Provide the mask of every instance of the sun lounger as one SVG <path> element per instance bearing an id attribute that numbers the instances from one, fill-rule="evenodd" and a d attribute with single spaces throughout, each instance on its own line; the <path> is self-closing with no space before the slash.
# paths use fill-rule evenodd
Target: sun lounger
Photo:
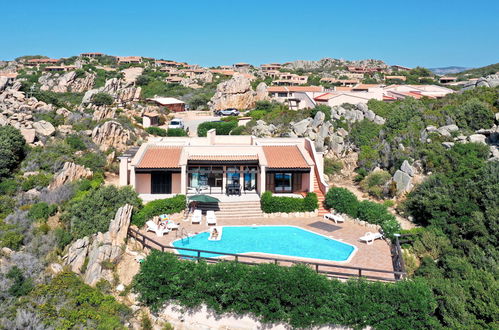
<path id="1" fill-rule="evenodd" d="M 195 209 L 193 213 L 191 218 L 191 222 L 194 224 L 195 223 L 201 223 L 202 219 L 202 211 L 198 209 Z"/>
<path id="2" fill-rule="evenodd" d="M 180 224 L 178 223 L 176 223 L 172 220 L 168 220 L 166 225 L 168 229 L 172 230 L 177 229 L 178 231 Z"/>
<path id="3" fill-rule="evenodd" d="M 155 232 L 158 237 L 160 237 L 169 232 L 171 230 L 167 228 L 159 228 L 159 227 L 154 221 L 150 220 L 146 222 L 147 227 L 147 231 L 151 231 Z"/>
<path id="4" fill-rule="evenodd" d="M 366 232 L 365 235 L 359 238 L 360 240 L 366 242 L 366 244 L 371 244 L 377 239 L 381 239 L 383 238 L 383 234 L 379 233 L 380 232 L 376 233 Z"/>
<path id="5" fill-rule="evenodd" d="M 217 223 L 216 217 L 214 211 L 207 211 L 207 214 L 206 219 L 207 225 L 216 225 Z"/>
<path id="6" fill-rule="evenodd" d="M 341 215 L 330 213 L 324 214 L 324 219 L 329 220 L 331 220 L 335 222 L 336 223 L 340 222 L 344 222 L 345 221 L 343 217 Z"/>

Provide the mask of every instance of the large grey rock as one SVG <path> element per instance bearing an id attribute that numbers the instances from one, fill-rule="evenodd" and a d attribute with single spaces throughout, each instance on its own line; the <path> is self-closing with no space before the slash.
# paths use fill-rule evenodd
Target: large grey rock
<path id="1" fill-rule="evenodd" d="M 358 103 L 356 106 L 358 110 L 359 110 L 365 113 L 368 111 L 369 111 L 367 104 L 363 103 Z"/>
<path id="2" fill-rule="evenodd" d="M 474 143 L 479 143 L 486 144 L 486 136 L 481 134 L 473 134 L 468 137 L 468 141 Z"/>
<path id="3" fill-rule="evenodd" d="M 407 160 L 403 160 L 405 161 L 403 162 L 400 169 L 404 172 L 411 176 L 411 177 L 414 176 L 414 169 L 409 163 Z"/>
<path id="4" fill-rule="evenodd" d="M 262 120 L 258 120 L 256 124 L 252 129 L 252 133 L 254 136 L 261 137 L 272 137 L 276 129 L 276 127 L 272 124 L 268 124 L 268 125 Z"/>
<path id="5" fill-rule="evenodd" d="M 87 178 L 93 176 L 93 172 L 89 169 L 81 165 L 76 164 L 71 162 L 66 162 L 63 167 L 61 171 L 56 175 L 52 182 L 49 186 L 48 189 L 52 190 L 62 186 L 67 183 L 75 181 L 83 178 Z"/>
<path id="6" fill-rule="evenodd" d="M 411 191 L 413 187 L 412 181 L 412 177 L 408 174 L 400 170 L 397 170 L 393 176 L 393 180 L 396 184 L 397 192 L 398 194 L 402 194 Z"/>
<path id="7" fill-rule="evenodd" d="M 109 233 L 111 240 L 114 245 L 121 245 L 125 243 L 125 241 L 133 209 L 133 205 L 127 204 L 124 206 L 119 208 L 116 213 L 114 219 L 110 222 L 109 229 Z"/>
<path id="8" fill-rule="evenodd" d="M 26 143 L 30 144 L 34 143 L 36 136 L 36 130 L 34 129 L 20 128 L 21 134 L 22 134 L 26 141 Z"/>
<path id="9" fill-rule="evenodd" d="M 325 119 L 325 115 L 323 112 L 319 111 L 318 111 L 314 117 L 312 124 L 312 128 L 315 129 L 316 129 L 321 125 L 323 124 Z"/>
<path id="10" fill-rule="evenodd" d="M 307 118 L 306 118 L 292 125 L 292 128 L 296 135 L 300 136 L 304 136 L 305 133 L 310 124 L 310 120 Z"/>
<path id="11" fill-rule="evenodd" d="M 99 148 L 104 151 L 112 147 L 119 151 L 125 150 L 130 142 L 133 135 L 129 130 L 124 128 L 119 122 L 115 121 L 107 121 L 100 125 L 96 126 L 92 132 L 92 138 L 93 142 L 100 146 Z"/>
<path id="12" fill-rule="evenodd" d="M 104 234 L 98 233 L 94 238 L 88 254 L 88 264 L 84 276 L 84 282 L 92 286 L 94 285 L 102 279 L 112 280 L 112 269 L 104 267 L 104 263 L 108 263 L 115 264 L 120 256 L 122 255 L 122 247 L 117 245 L 112 245 L 108 233 Z"/>
<path id="13" fill-rule="evenodd" d="M 35 129 L 37 136 L 39 136 L 46 137 L 51 136 L 55 133 L 55 129 L 53 125 L 50 123 L 46 121 L 42 120 L 43 121 L 34 122 L 33 124 L 33 128 Z"/>
<path id="14" fill-rule="evenodd" d="M 443 136 L 451 136 L 451 133 L 459 130 L 459 128 L 457 125 L 451 124 L 453 125 L 449 125 L 443 126 L 438 128 L 437 131 L 439 133 Z"/>
<path id="15" fill-rule="evenodd" d="M 269 99 L 266 91 L 266 85 L 259 84 L 258 91 L 253 91 L 251 87 L 250 80 L 245 76 L 241 74 L 235 74 L 232 78 L 217 85 L 217 89 L 214 95 L 208 104 L 212 110 L 219 110 L 229 108 L 236 108 L 242 110 L 253 108 L 257 101 Z"/>
<path id="16" fill-rule="evenodd" d="M 376 115 L 373 121 L 375 123 L 379 125 L 384 125 L 386 120 L 383 117 Z"/>
<path id="17" fill-rule="evenodd" d="M 85 259 L 87 255 L 89 244 L 89 237 L 84 237 L 79 239 L 72 244 L 69 248 L 67 256 L 65 258 L 65 264 L 70 266 L 70 267 L 73 272 L 80 273 L 82 267 L 85 262 Z"/>

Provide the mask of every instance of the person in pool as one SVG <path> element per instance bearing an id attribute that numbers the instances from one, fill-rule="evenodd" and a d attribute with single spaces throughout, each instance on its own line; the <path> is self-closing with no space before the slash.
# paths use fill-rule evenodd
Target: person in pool
<path id="1" fill-rule="evenodd" d="M 218 237 L 218 232 L 216 228 L 214 228 L 211 234 L 211 239 L 217 239 Z"/>

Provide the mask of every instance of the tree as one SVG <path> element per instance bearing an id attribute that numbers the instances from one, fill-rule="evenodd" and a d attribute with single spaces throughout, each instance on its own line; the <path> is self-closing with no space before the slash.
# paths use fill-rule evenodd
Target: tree
<path id="1" fill-rule="evenodd" d="M 472 130 L 477 130 L 483 128 L 489 128 L 493 125 L 494 121 L 493 113 L 489 107 L 486 103 L 482 102 L 476 98 L 472 98 L 466 102 L 456 109 L 456 117 L 457 123 L 459 127 L 467 127 Z"/>
<path id="2" fill-rule="evenodd" d="M 97 106 L 112 105 L 114 101 L 114 98 L 110 95 L 106 93 L 100 92 L 101 93 L 97 93 L 92 96 L 91 101 L 93 104 Z"/>
<path id="3" fill-rule="evenodd" d="M 19 130 L 11 126 L 8 125 L 0 127 L 0 178 L 9 175 L 12 170 L 15 169 L 20 162 L 23 158 L 25 154 L 24 150 L 26 142 L 23 136 Z"/>

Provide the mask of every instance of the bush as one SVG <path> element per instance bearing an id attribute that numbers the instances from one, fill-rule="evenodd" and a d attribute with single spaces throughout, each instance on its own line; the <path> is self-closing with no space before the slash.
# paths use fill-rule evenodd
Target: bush
<path id="1" fill-rule="evenodd" d="M 272 192 L 267 191 L 262 194 L 261 199 L 261 207 L 264 213 L 273 213 L 282 212 L 286 213 L 295 212 L 312 212 L 318 208 L 318 201 L 317 197 L 315 193 L 307 193 L 306 198 L 284 197 L 276 196 L 272 196 Z"/>
<path id="2" fill-rule="evenodd" d="M 325 158 L 324 161 L 324 173 L 328 175 L 333 175 L 338 173 L 342 170 L 343 166 L 343 163 L 340 161 L 336 161 L 329 158 Z"/>
<path id="3" fill-rule="evenodd" d="M 9 294 L 15 297 L 19 297 L 24 296 L 30 293 L 33 288 L 33 284 L 31 279 L 24 276 L 22 270 L 15 266 L 13 266 L 6 275 L 6 278 L 11 279 L 12 283 L 8 291 Z"/>
<path id="4" fill-rule="evenodd" d="M 436 307 L 436 303 L 431 291 L 424 281 L 402 281 L 395 283 L 369 282 L 354 280 L 343 282 L 329 279 L 304 265 L 285 267 L 269 264 L 247 265 L 228 261 L 209 265 L 204 262 L 182 261 L 172 254 L 153 251 L 141 265 L 140 272 L 134 277 L 133 290 L 139 294 L 139 300 L 154 311 L 159 310 L 165 303 L 174 302 L 191 309 L 205 303 L 209 309 L 217 313 L 231 312 L 239 315 L 252 314 L 264 322 L 286 322 L 293 328 L 315 328 L 323 325 L 338 324 L 359 329 L 369 327 L 388 329 L 432 328 L 435 324 L 435 319 L 431 316 Z"/>
<path id="5" fill-rule="evenodd" d="M 72 236 L 70 232 L 69 231 L 62 228 L 56 228 L 54 232 L 55 234 L 57 245 L 59 249 L 63 250 L 72 240 Z"/>
<path id="6" fill-rule="evenodd" d="M 48 218 L 56 213 L 58 208 L 57 205 L 50 205 L 44 202 L 40 202 L 35 204 L 30 208 L 30 209 L 28 213 L 28 217 L 33 220 L 46 221 Z"/>
<path id="7" fill-rule="evenodd" d="M 215 128 L 217 136 L 218 135 L 229 135 L 232 129 L 233 129 L 237 126 L 237 122 L 233 121 L 222 121 L 218 122 L 207 122 L 201 123 L 198 127 L 197 132 L 199 137 L 204 137 L 206 136 L 208 131 Z"/>
<path id="8" fill-rule="evenodd" d="M 24 150 L 26 141 L 19 130 L 9 125 L 4 126 L 0 126 L 0 178 L 4 177 L 10 174 L 12 170 L 14 170 L 24 157 Z"/>
<path id="9" fill-rule="evenodd" d="M 5 179 L 1 181 L 0 182 L 0 195 L 13 195 L 18 190 L 19 186 L 18 180 L 14 179 Z"/>
<path id="10" fill-rule="evenodd" d="M 29 176 L 24 179 L 21 184 L 21 188 L 23 191 L 27 191 L 32 189 L 35 188 L 40 189 L 49 185 L 52 179 L 52 175 L 48 174 L 40 173 L 38 174 Z"/>
<path id="11" fill-rule="evenodd" d="M 162 214 L 171 214 L 180 212 L 186 208 L 186 195 L 177 195 L 174 197 L 165 199 L 157 200 L 152 201 L 146 204 L 143 208 L 133 215 L 132 220 L 132 224 L 140 227 L 144 226 L 147 221 L 153 217 Z"/>
<path id="12" fill-rule="evenodd" d="M 167 131 L 167 136 L 176 137 L 182 136 L 186 136 L 188 135 L 186 131 L 184 129 L 178 128 L 169 128 Z"/>
<path id="13" fill-rule="evenodd" d="M 91 101 L 94 105 L 99 106 L 108 106 L 113 104 L 114 100 L 114 98 L 110 95 L 106 93 L 100 92 L 101 93 L 97 93 L 92 96 Z"/>
<path id="14" fill-rule="evenodd" d="M 322 104 L 315 106 L 312 110 L 311 108 L 310 116 L 315 119 L 315 115 L 319 112 L 323 112 L 325 114 L 325 118 L 324 121 L 328 121 L 331 120 L 331 107 Z"/>
<path id="15" fill-rule="evenodd" d="M 66 136 L 65 142 L 74 150 L 85 150 L 87 147 L 85 143 L 81 137 L 75 134 L 72 134 L 67 137 Z"/>
<path id="16" fill-rule="evenodd" d="M 233 128 L 230 133 L 230 135 L 243 135 L 243 134 L 245 130 L 245 126 L 238 126 L 234 128 Z"/>
<path id="17" fill-rule="evenodd" d="M 167 131 L 164 129 L 159 127 L 153 126 L 149 126 L 151 127 L 148 127 L 144 130 L 149 134 L 163 137 L 167 136 Z"/>
<path id="18" fill-rule="evenodd" d="M 101 152 L 99 151 L 95 151 L 97 152 L 87 152 L 75 160 L 75 163 L 86 167 L 92 170 L 93 172 L 97 172 L 102 171 L 105 166 L 107 162 L 105 155 Z"/>
<path id="19" fill-rule="evenodd" d="M 78 195 L 70 201 L 66 209 L 61 218 L 69 228 L 74 238 L 79 238 L 99 232 L 106 232 L 110 222 L 113 219 L 118 208 L 126 204 L 130 204 L 137 208 L 141 205 L 141 201 L 138 197 L 137 193 L 130 187 L 124 187 L 119 189 L 112 185 L 100 187 L 90 191 L 86 194 Z"/>
<path id="20" fill-rule="evenodd" d="M 131 311 L 124 305 L 117 302 L 114 297 L 101 293 L 97 288 L 93 288 L 87 285 L 75 274 L 69 271 L 64 271 L 56 276 L 47 284 L 43 284 L 36 287 L 31 294 L 35 309 L 40 313 L 43 318 L 44 323 L 48 326 L 59 329 L 71 329 L 78 328 L 85 324 L 85 328 L 100 329 L 121 329 L 131 315 Z"/>
<path id="21" fill-rule="evenodd" d="M 325 200 L 325 204 L 327 208 L 333 208 L 339 212 L 347 214 L 353 217 L 357 217 L 358 207 L 358 201 L 356 196 L 351 192 L 344 188 L 340 188 L 334 187 L 330 188 L 326 195 Z"/>
<path id="22" fill-rule="evenodd" d="M 360 183 L 361 188 L 372 196 L 379 198 L 383 197 L 383 192 L 385 184 L 391 179 L 391 174 L 386 171 L 380 170 L 378 171 L 372 172 L 363 179 Z"/>

